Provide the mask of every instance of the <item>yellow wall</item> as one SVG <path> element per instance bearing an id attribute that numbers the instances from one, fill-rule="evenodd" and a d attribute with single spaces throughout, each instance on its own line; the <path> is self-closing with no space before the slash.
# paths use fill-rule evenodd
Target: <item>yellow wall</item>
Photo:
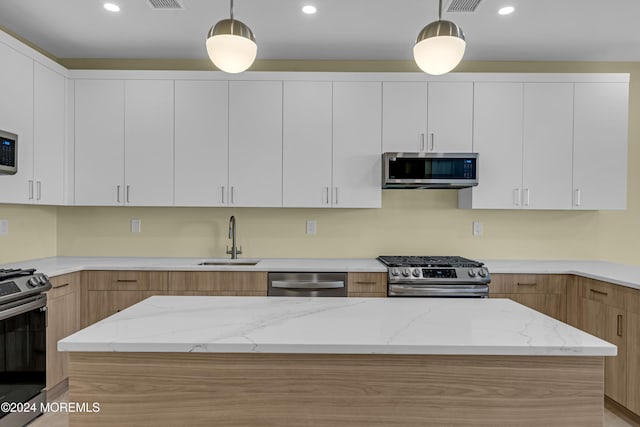
<path id="1" fill-rule="evenodd" d="M 372 257 L 382 254 L 458 254 L 476 258 L 543 259 L 600 259 L 640 265 L 640 168 L 629 162 L 628 209 L 620 212 L 526 211 L 470 211 L 457 209 L 457 193 L 452 190 L 409 191 L 383 191 L 383 208 L 363 210 L 349 209 L 170 208 L 64 207 L 57 208 L 57 255 L 197 256 L 224 256 L 229 215 L 236 215 L 238 222 L 238 237 L 247 257 Z M 631 72 L 629 160 L 640 157 L 640 130 L 638 122 L 640 107 L 640 86 L 636 83 L 640 73 L 640 63 L 540 63 L 471 62 L 461 64 L 459 71 L 500 72 Z M 259 70 L 380 71 L 415 71 L 414 65 L 408 62 L 362 61 L 313 61 L 309 62 L 263 61 L 257 64 Z M 151 61 L 140 61 L 136 67 L 129 63 L 97 60 L 90 62 L 76 61 L 65 65 L 81 68 L 144 68 L 205 69 L 207 62 L 175 63 L 173 67 Z M 17 209 L 28 214 L 30 223 L 38 229 L 49 229 L 54 211 L 43 217 L 38 208 L 26 207 Z M 304 234 L 306 219 L 316 219 L 319 233 L 314 236 Z M 142 219 L 142 234 L 129 233 L 129 221 L 133 218 Z M 485 235 L 476 238 L 471 235 L 472 221 L 482 221 Z M 25 249 L 20 253 L 32 258 L 40 255 Z M 0 251 L 0 262 L 7 256 L 4 247 Z M 50 232 L 49 241 L 55 241 L 55 232 Z"/>
<path id="2" fill-rule="evenodd" d="M 9 233 L 0 237 L 0 264 L 9 263 L 21 260 L 54 256 L 57 252 L 56 242 L 57 238 L 57 207 L 43 206 L 0 205 L 0 219 L 7 219 L 9 223 Z"/>

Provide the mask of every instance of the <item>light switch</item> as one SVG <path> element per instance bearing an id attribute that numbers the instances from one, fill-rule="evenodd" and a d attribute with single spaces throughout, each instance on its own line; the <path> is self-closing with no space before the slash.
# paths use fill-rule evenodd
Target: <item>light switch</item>
<path id="1" fill-rule="evenodd" d="M 475 236 L 479 236 L 483 234 L 483 224 L 480 222 L 473 222 L 472 230 L 472 234 Z"/>
<path id="2" fill-rule="evenodd" d="M 316 233 L 316 221 L 314 220 L 307 220 L 306 223 L 306 233 L 310 235 L 315 235 Z"/>
<path id="3" fill-rule="evenodd" d="M 131 232 L 134 233 L 140 233 L 141 231 L 141 220 L 139 219 L 132 219 L 131 222 Z"/>
<path id="4" fill-rule="evenodd" d="M 0 236 L 7 235 L 8 235 L 9 227 L 9 223 L 7 219 L 1 219 L 0 222 Z"/>

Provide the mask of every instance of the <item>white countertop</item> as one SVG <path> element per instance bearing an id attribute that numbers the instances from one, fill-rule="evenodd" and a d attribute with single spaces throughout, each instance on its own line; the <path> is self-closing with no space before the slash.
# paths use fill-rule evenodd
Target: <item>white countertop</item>
<path id="1" fill-rule="evenodd" d="M 111 352 L 201 352 L 224 353 L 307 353 L 338 354 L 409 354 L 603 356 L 617 354 L 615 346 L 572 327 L 507 299 L 351 298 L 210 297 L 153 296 L 58 342 L 58 349 L 62 351 Z"/>

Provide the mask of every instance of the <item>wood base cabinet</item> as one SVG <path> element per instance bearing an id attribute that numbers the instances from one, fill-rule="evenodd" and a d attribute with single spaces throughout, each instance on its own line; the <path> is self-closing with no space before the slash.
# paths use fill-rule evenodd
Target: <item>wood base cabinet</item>
<path id="1" fill-rule="evenodd" d="M 363 272 L 358 272 L 356 273 L 348 273 L 348 278 L 347 291 L 349 297 L 387 297 L 387 273 Z"/>
<path id="2" fill-rule="evenodd" d="M 68 377 L 68 352 L 57 352 L 57 342 L 80 329 L 80 272 L 50 278 L 53 288 L 47 292 L 47 297 L 46 368 L 46 387 L 49 391 Z"/>
<path id="3" fill-rule="evenodd" d="M 562 321 L 566 321 L 566 287 L 570 277 L 566 275 L 520 274 L 493 274 L 491 283 L 489 284 L 491 298 L 508 298 L 542 313 Z"/>

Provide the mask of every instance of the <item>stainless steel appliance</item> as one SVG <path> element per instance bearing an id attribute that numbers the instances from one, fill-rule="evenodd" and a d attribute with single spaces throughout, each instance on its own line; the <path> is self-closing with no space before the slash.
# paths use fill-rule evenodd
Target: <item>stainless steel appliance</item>
<path id="1" fill-rule="evenodd" d="M 347 273 L 321 273 L 293 272 L 282 273 L 268 273 L 268 296 L 310 297 L 347 297 Z"/>
<path id="2" fill-rule="evenodd" d="M 403 296 L 412 297 L 461 297 L 484 298 L 489 296 L 490 273 L 483 263 L 456 256 L 379 256 L 378 260 L 388 267 L 388 296 L 393 297 Z"/>
<path id="3" fill-rule="evenodd" d="M 52 287 L 46 275 L 37 273 L 32 269 L 0 269 L 0 403 L 2 407 L 0 411 L 0 427 L 22 427 L 41 414 L 39 405 L 46 400 L 45 388 L 46 384 L 46 296 L 44 292 Z M 29 410 L 25 411 L 24 404 L 29 404 Z"/>
<path id="4" fill-rule="evenodd" d="M 389 189 L 457 189 L 470 187 L 478 185 L 478 153 L 432 153 L 428 152 L 410 153 L 391 152 L 383 154 L 383 167 L 382 188 Z"/>
<path id="5" fill-rule="evenodd" d="M 12 133 L 0 130 L 0 174 L 8 174 L 12 175 L 17 173 L 17 155 L 18 151 L 17 146 L 18 136 Z"/>

